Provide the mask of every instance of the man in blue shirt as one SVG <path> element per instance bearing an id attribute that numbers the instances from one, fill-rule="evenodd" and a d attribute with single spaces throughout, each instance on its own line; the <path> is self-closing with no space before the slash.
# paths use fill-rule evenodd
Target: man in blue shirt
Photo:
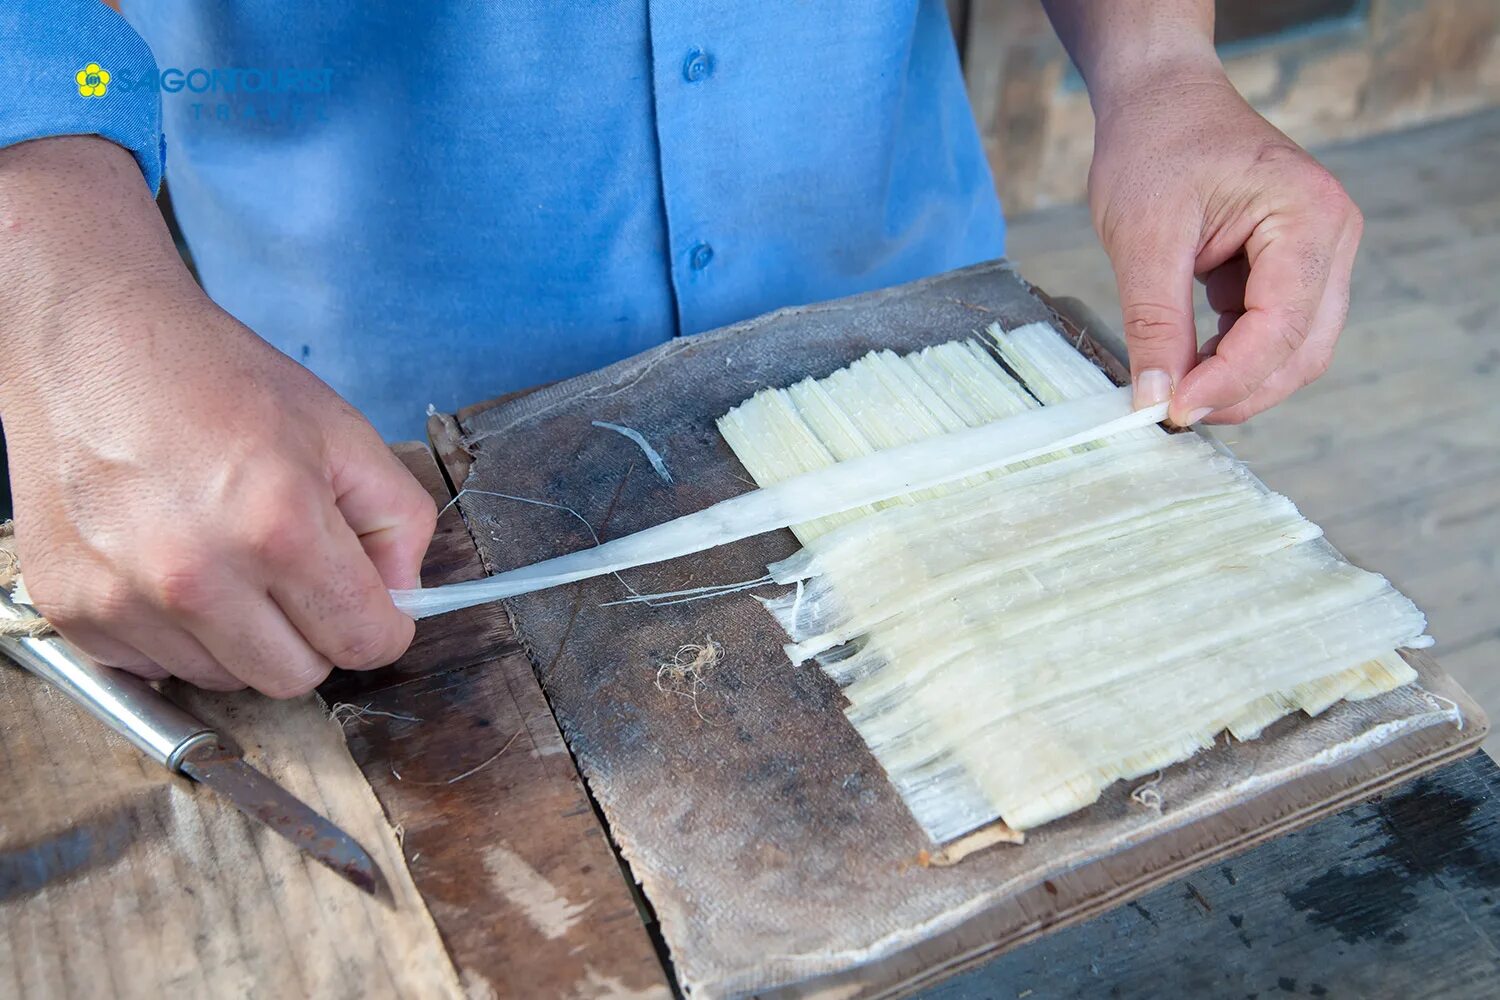
<path id="1" fill-rule="evenodd" d="M 380 441 L 417 433 L 424 403 L 450 408 L 504 390 L 579 373 L 654 345 L 772 309 L 887 286 L 1003 254 L 1003 220 L 967 103 L 942 0 L 692 3 L 687 0 L 612 0 L 474 5 L 141 2 L 117 14 L 97 0 L 17 0 L 1 12 L 0 201 L 0 394 L 27 582 L 40 608 L 73 640 L 104 662 L 221 689 L 246 685 L 280 696 L 306 692 L 335 666 L 356 670 L 390 662 L 410 643 L 412 622 L 393 608 L 386 588 L 412 586 L 433 525 L 433 506 Z M 1243 420 L 1321 373 L 1343 321 L 1360 217 L 1335 180 L 1235 94 L 1213 52 L 1211 0 L 1049 0 L 1048 11 L 1088 82 L 1098 121 L 1090 194 L 1096 223 L 1117 270 L 1138 402 L 1171 401 L 1174 421 Z M 165 172 L 202 289 L 181 264 L 150 196 Z M 1222 334 L 1198 350 L 1191 310 L 1193 277 L 1204 279 Z"/>

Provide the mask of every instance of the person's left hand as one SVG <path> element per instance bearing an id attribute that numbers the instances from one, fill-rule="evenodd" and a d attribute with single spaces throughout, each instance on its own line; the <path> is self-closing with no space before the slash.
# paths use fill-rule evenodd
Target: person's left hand
<path id="1" fill-rule="evenodd" d="M 1138 408 L 1171 397 L 1170 418 L 1174 423 L 1237 423 L 1276 404 L 1326 371 L 1347 313 L 1352 268 L 1363 218 L 1336 178 L 1249 106 L 1219 72 L 1178 74 L 1162 73 L 1112 98 L 1098 109 L 1095 155 L 1090 175 L 1090 202 L 1096 227 L 1116 272 Z M 1194 325 L 1193 277 L 1205 283 L 1209 305 L 1219 314 L 1218 333 L 1199 348 Z"/>

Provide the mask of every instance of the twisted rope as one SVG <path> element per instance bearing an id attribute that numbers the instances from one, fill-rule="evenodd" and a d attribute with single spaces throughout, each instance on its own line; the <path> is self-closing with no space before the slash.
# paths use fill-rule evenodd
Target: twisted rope
<path id="1" fill-rule="evenodd" d="M 0 589 L 10 590 L 20 578 L 20 562 L 14 550 L 14 521 L 0 522 Z M 39 638 L 52 632 L 51 623 L 41 616 L 29 618 L 0 619 L 0 636 L 20 638 Z"/>

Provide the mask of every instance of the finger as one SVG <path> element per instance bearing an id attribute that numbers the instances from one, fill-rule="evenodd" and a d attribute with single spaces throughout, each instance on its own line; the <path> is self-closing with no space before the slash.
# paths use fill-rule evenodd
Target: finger
<path id="1" fill-rule="evenodd" d="M 1137 409 L 1167 400 L 1194 363 L 1197 343 L 1193 309 L 1194 236 L 1164 228 L 1142 230 L 1139 234 L 1114 240 L 1111 251 L 1122 308 L 1125 332 Z"/>
<path id="2" fill-rule="evenodd" d="M 232 691 L 244 688 L 245 683 L 224 669 L 192 635 L 177 626 L 162 622 L 140 625 L 123 631 L 120 636 L 151 661 L 159 676 L 172 675 L 202 689 L 218 691 Z"/>
<path id="3" fill-rule="evenodd" d="M 1210 423 L 1238 423 L 1283 401 L 1293 393 L 1314 381 L 1327 370 L 1348 313 L 1350 279 L 1357 249 L 1358 231 L 1357 225 L 1351 236 L 1341 241 L 1326 290 L 1309 337 L 1288 362 L 1271 375 L 1250 398 L 1234 406 L 1214 413 L 1206 420 Z"/>
<path id="4" fill-rule="evenodd" d="M 436 507 L 430 495 L 394 455 L 379 445 L 385 456 L 373 462 L 349 463 L 335 479 L 336 503 L 341 514 L 358 539 L 367 557 L 388 589 L 411 589 L 419 586 L 421 562 L 435 530 Z"/>
<path id="5" fill-rule="evenodd" d="M 1296 356 L 1265 381 L 1255 394 L 1235 406 L 1216 411 L 1203 419 L 1202 423 L 1218 425 L 1237 424 L 1284 401 L 1294 393 L 1316 379 L 1322 370 L 1322 366 L 1300 356 Z"/>
<path id="6" fill-rule="evenodd" d="M 1226 315 L 1219 318 L 1221 332 L 1203 343 L 1199 349 L 1198 358 L 1200 362 L 1214 355 L 1220 342 L 1235 318 L 1234 316 Z"/>
<path id="7" fill-rule="evenodd" d="M 1171 420 L 1184 426 L 1210 413 L 1247 401 L 1276 370 L 1288 360 L 1310 335 L 1328 284 L 1336 249 L 1343 235 L 1342 220 L 1331 220 L 1326 212 L 1308 210 L 1289 218 L 1273 216 L 1259 225 L 1245 244 L 1250 271 L 1245 288 L 1245 311 L 1225 334 L 1212 357 L 1206 359 L 1183 380 L 1173 400 Z"/>
<path id="8" fill-rule="evenodd" d="M 288 697 L 309 691 L 331 671 L 331 664 L 308 645 L 266 592 L 260 551 L 246 550 L 252 560 L 240 566 L 233 557 L 208 552 L 204 546 L 157 539 L 149 546 L 150 556 L 137 560 L 145 606 L 169 624 L 187 632 L 214 663 L 239 682 L 273 697 Z M 180 660 L 188 671 L 206 675 L 211 672 L 192 645 L 176 642 L 162 649 L 163 658 Z M 118 631 L 136 623 L 118 623 Z"/>
<path id="9" fill-rule="evenodd" d="M 189 638 L 179 629 L 164 622 L 158 612 L 135 587 L 122 578 L 100 576 L 91 591 L 69 600 L 40 600 L 38 607 L 66 641 L 95 662 L 151 680 L 158 680 L 170 675 L 172 671 L 139 640 L 155 631 L 175 632 L 183 639 Z"/>
<path id="10" fill-rule="evenodd" d="M 149 658 L 125 642 L 98 627 L 81 622 L 62 622 L 48 614 L 55 629 L 62 638 L 97 663 L 153 679 L 166 673 L 154 665 Z"/>
<path id="11" fill-rule="evenodd" d="M 55 626 L 61 637 L 89 658 L 102 665 L 154 681 L 169 677 L 171 673 L 147 655 L 121 639 L 94 628 L 75 624 L 65 627 Z"/>
<path id="12" fill-rule="evenodd" d="M 1242 312 L 1245 308 L 1245 288 L 1249 273 L 1249 264 L 1245 254 L 1237 254 L 1226 262 L 1212 269 L 1203 277 L 1207 302 L 1214 311 L 1221 314 L 1227 312 Z"/>
<path id="13" fill-rule="evenodd" d="M 1326 371 L 1332 356 L 1334 338 L 1328 338 L 1327 342 L 1310 337 L 1297 354 L 1265 381 L 1257 392 L 1246 400 L 1232 407 L 1216 411 L 1202 421 L 1209 424 L 1238 424 L 1281 403 L 1297 391 L 1312 383 Z"/>
<path id="14" fill-rule="evenodd" d="M 267 593 L 245 588 L 221 597 L 214 615 L 193 614 L 191 632 L 212 657 L 230 674 L 247 685 L 273 698 L 288 698 L 304 694 L 316 687 L 332 671 L 332 663 L 312 649 Z"/>
<path id="15" fill-rule="evenodd" d="M 279 568 L 269 587 L 270 595 L 309 645 L 337 667 L 354 670 L 370 669 L 392 663 L 408 648 L 414 633 L 414 621 L 394 607 L 388 588 L 356 535 L 337 509 L 324 510 L 318 535 L 298 551 L 273 561 Z"/>

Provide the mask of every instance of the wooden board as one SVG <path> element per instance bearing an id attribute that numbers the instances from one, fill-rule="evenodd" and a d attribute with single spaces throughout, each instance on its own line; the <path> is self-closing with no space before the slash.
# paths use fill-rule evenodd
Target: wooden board
<path id="1" fill-rule="evenodd" d="M 536 680 L 498 609 L 478 609 L 422 625 L 408 655 L 386 671 L 336 674 L 319 691 L 328 704 L 357 707 L 339 729 L 316 697 L 276 703 L 252 694 L 211 695 L 175 687 L 174 695 L 243 742 L 253 762 L 369 846 L 394 886 L 402 907 L 387 912 L 203 789 L 171 776 L 19 668 L 0 664 L 0 996 L 146 997 L 226 994 L 335 997 L 542 996 L 651 998 L 671 992 L 632 891 L 578 777 Z M 445 514 L 423 565 L 427 583 L 454 581 L 482 573 L 474 545 L 455 510 Z M 399 445 L 397 452 L 441 504 L 450 498 L 443 476 L 426 444 Z"/>
<path id="2" fill-rule="evenodd" d="M 957 972 L 979 966 L 1002 953 L 1115 908 L 1181 876 L 1232 857 L 1475 751 L 1486 729 L 1482 715 L 1432 660 L 1415 653 L 1407 657 L 1422 673 L 1421 684 L 1434 693 L 1459 699 L 1476 714 L 1478 727 L 1465 738 L 1444 727 L 1427 727 L 1331 768 L 1287 777 L 1262 795 L 1230 804 L 1146 839 L 1126 843 L 1108 855 L 1087 858 L 1056 873 L 1041 870 L 1015 893 L 1002 895 L 950 931 L 854 969 L 800 983 L 778 991 L 779 996 L 809 998 L 832 994 L 847 997 L 889 996 L 932 985 Z M 1264 739 L 1284 738 L 1298 722 L 1294 719 L 1281 721 Z M 1091 809 L 1120 809 L 1119 794 L 1108 795 Z M 1037 849 L 1052 830 L 1035 835 L 1029 848 Z M 1207 753 L 1228 755 L 1227 745 Z M 1178 769 L 1203 765 L 1203 758 Z M 1160 787 L 1170 788 L 1170 777 Z"/>
<path id="3" fill-rule="evenodd" d="M 784 987 L 818 976 L 844 996 L 900 989 L 1147 889 L 1154 881 L 1312 818 L 1472 745 L 1478 726 L 1459 733 L 1444 723 L 1448 710 L 1409 692 L 1364 706 L 1343 706 L 1312 722 L 1288 721 L 1244 753 L 1209 753 L 1166 780 L 1179 808 L 1142 818 L 1118 788 L 1091 810 L 1040 831 L 1021 851 L 992 853 L 943 872 L 912 864 L 924 841 L 865 749 L 838 714 L 837 692 L 814 672 L 792 671 L 779 661 L 780 633 L 747 595 L 661 610 L 604 608 L 623 588 L 608 579 L 514 601 L 511 606 L 566 735 L 633 871 L 646 887 L 683 984 L 709 995 Z M 825 374 L 874 346 L 903 350 L 952 338 L 996 319 L 1010 325 L 1050 315 L 1005 269 L 989 266 L 861 298 L 778 314 L 662 348 L 609 370 L 499 406 L 470 408 L 462 421 L 470 486 L 568 504 L 605 537 L 631 531 L 744 490 L 741 473 L 712 428 L 712 418 L 760 386 Z M 475 498 L 464 509 L 492 572 L 590 543 L 590 535 L 569 514 Z M 634 588 L 647 592 L 751 578 L 794 547 L 789 537 L 765 536 L 714 553 L 626 574 Z M 711 633 L 725 643 L 726 658 L 704 703 L 690 705 L 654 689 L 655 666 L 678 646 Z M 590 429 L 591 418 L 636 425 L 665 453 L 678 483 L 669 489 L 651 477 L 628 441 Z M 1330 745 L 1352 759 L 1364 733 L 1403 728 L 1411 738 L 1347 771 L 1311 763 Z M 1063 873 L 1086 870 L 1102 852 L 1124 867 L 1101 866 L 1074 889 Z"/>
<path id="4" fill-rule="evenodd" d="M 1421 998 L 1425 1000 L 1466 1000 L 1495 995 L 1500 974 L 1500 769 L 1482 752 L 1227 861 L 1205 867 L 1083 924 L 1060 931 L 925 991 L 924 1000 L 972 1000 L 1025 997 L 1029 1000 L 1148 1000 L 1207 997 Z"/>
<path id="5" fill-rule="evenodd" d="M 395 666 L 381 672 L 336 674 L 319 691 L 331 703 L 348 703 L 369 711 L 345 726 L 348 745 L 391 821 L 403 830 L 405 857 L 467 988 L 479 996 L 668 997 L 666 976 L 627 881 L 595 813 L 528 662 L 514 639 L 502 610 L 490 606 L 420 623 L 412 648 Z M 483 573 L 473 542 L 455 508 L 444 512 L 422 568 L 426 585 L 470 579 Z M 451 498 L 446 482 L 426 444 L 398 444 L 397 453 L 442 506 Z"/>
<path id="6" fill-rule="evenodd" d="M 337 726 L 313 696 L 278 703 L 250 693 L 211 694 L 169 684 L 175 698 L 204 720 L 235 737 L 252 763 L 361 842 L 384 871 L 399 905 L 393 910 L 366 896 L 203 787 L 170 774 L 35 677 L 0 659 L 0 997 L 134 998 L 228 996 L 457 998 L 463 994 L 439 936 L 403 864 L 396 838 L 347 752 Z"/>

